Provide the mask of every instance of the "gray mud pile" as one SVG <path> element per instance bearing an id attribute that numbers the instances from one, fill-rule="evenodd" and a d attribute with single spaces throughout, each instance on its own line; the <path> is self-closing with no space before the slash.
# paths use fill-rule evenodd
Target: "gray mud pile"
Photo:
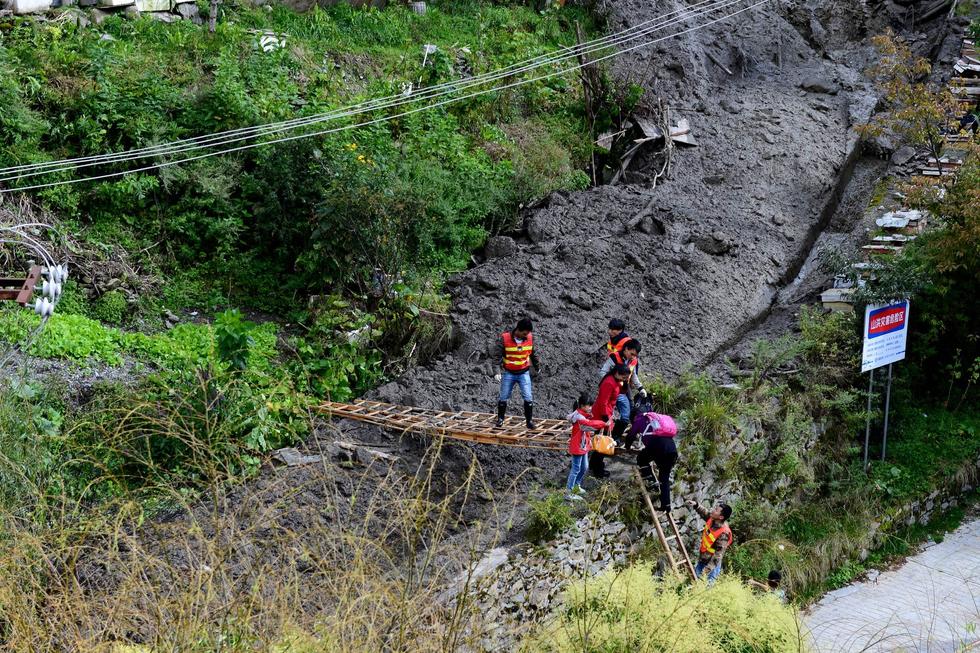
<path id="1" fill-rule="evenodd" d="M 525 314 L 536 321 L 535 334 L 545 370 L 535 381 L 535 402 L 539 416 L 562 417 L 579 391 L 595 391 L 607 321 L 613 316 L 625 318 L 629 332 L 643 343 L 642 373 L 674 376 L 687 367 L 700 368 L 766 316 L 779 291 L 795 275 L 834 208 L 859 148 L 851 127 L 867 118 L 877 102 L 862 74 L 872 54 L 866 40 L 890 22 L 888 8 L 847 3 L 767 4 L 724 22 L 630 53 L 616 61 L 616 74 L 645 86 L 648 101 L 659 97 L 670 105 L 673 117 L 688 118 L 699 147 L 676 152 L 670 179 L 652 188 L 642 182 L 550 196 L 541 208 L 524 216 L 524 230 L 489 241 L 483 262 L 450 281 L 457 349 L 437 360 L 379 388 L 373 396 L 394 403 L 438 408 L 492 411 L 496 400 L 498 363 L 490 355 L 498 334 Z M 610 30 L 619 30 L 681 8 L 681 4 L 631 0 L 611 4 Z M 518 451 L 480 449 L 477 456 L 507 480 L 543 458 Z M 354 427 L 362 438 L 373 437 L 366 428 Z M 512 412 L 519 411 L 519 397 L 512 399 Z"/>
<path id="2" fill-rule="evenodd" d="M 525 314 L 533 319 L 544 370 L 534 383 L 539 417 L 563 417 L 579 391 L 595 391 L 608 319 L 615 316 L 627 320 L 629 332 L 643 342 L 643 374 L 676 375 L 687 367 L 701 369 L 766 318 L 782 288 L 793 280 L 834 211 L 859 154 L 852 127 L 868 118 L 877 102 L 862 74 L 872 55 L 867 39 L 905 15 L 906 9 L 889 1 L 874 5 L 855 0 L 804 4 L 767 4 L 732 19 L 634 52 L 617 60 L 615 72 L 645 86 L 650 104 L 658 97 L 669 103 L 673 116 L 687 118 L 700 147 L 677 152 L 670 178 L 651 189 L 639 175 L 627 176 L 628 184 L 554 195 L 524 218 L 523 230 L 490 240 L 481 262 L 450 281 L 456 349 L 374 391 L 373 398 L 405 405 L 492 412 L 496 400 L 498 363 L 490 357 L 498 335 Z M 326 504 L 343 505 L 360 470 L 346 471 L 331 463 L 315 468 L 286 468 L 269 472 L 248 487 L 294 488 L 260 502 L 277 506 L 274 515 L 258 509 L 241 520 L 261 525 L 260 533 L 239 532 L 241 542 L 262 549 L 270 532 L 287 532 L 298 538 L 317 525 Z M 450 493 L 476 455 L 493 490 L 476 496 L 461 514 L 459 529 L 476 520 L 490 521 L 490 496 L 516 487 L 518 500 L 537 482 L 562 479 L 566 471 L 563 455 L 515 449 L 457 444 L 441 450 L 435 482 Z M 423 438 L 401 437 L 361 424 L 344 422 L 322 428 L 307 447 L 326 452 L 336 439 L 385 446 L 406 474 L 413 474 L 428 443 Z M 644 0 L 611 1 L 610 30 L 619 30 L 681 8 L 679 3 Z M 931 43 L 925 35 L 917 40 L 921 54 L 930 54 Z M 187 516 L 157 527 L 180 528 Z M 511 413 L 519 411 L 519 394 L 512 399 Z M 626 479 L 622 466 L 613 473 Z"/>

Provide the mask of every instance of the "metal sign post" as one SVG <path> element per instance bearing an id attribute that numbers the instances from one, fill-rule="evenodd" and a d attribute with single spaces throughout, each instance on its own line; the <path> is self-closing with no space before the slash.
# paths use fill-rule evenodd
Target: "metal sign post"
<path id="1" fill-rule="evenodd" d="M 866 427 L 864 446 L 864 469 L 867 473 L 869 462 L 869 445 L 871 421 L 871 408 L 873 388 L 874 370 L 872 369 L 869 374 L 869 382 L 867 404 Z"/>
<path id="2" fill-rule="evenodd" d="M 867 473 L 869 462 L 869 448 L 871 421 L 871 411 L 874 376 L 874 370 L 887 364 L 888 370 L 884 415 L 881 461 L 885 459 L 890 407 L 890 393 L 892 381 L 892 363 L 905 359 L 908 329 L 908 320 L 910 305 L 907 300 L 884 304 L 867 306 L 865 312 L 861 372 L 870 372 L 864 451 L 864 468 Z"/>
<path id="3" fill-rule="evenodd" d="M 885 409 L 883 429 L 883 435 L 881 456 L 881 460 L 884 461 L 885 459 L 888 431 L 890 400 L 890 393 L 892 382 L 892 364 L 889 364 L 885 404 Z"/>

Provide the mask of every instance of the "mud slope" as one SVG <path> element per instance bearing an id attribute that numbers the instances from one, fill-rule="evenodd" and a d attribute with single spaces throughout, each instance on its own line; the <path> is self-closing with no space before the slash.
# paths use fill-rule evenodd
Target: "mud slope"
<path id="1" fill-rule="evenodd" d="M 701 147 L 679 153 L 670 179 L 652 190 L 639 183 L 552 196 L 545 207 L 526 216 L 524 230 L 491 250 L 510 253 L 487 260 L 450 281 L 458 348 L 440 359 L 376 390 L 371 396 L 396 403 L 452 409 L 492 410 L 497 395 L 496 364 L 488 355 L 500 331 L 525 314 L 534 318 L 545 370 L 534 386 L 539 416 L 564 416 L 573 397 L 581 390 L 594 389 L 606 323 L 611 316 L 624 316 L 632 333 L 643 341 L 645 373 L 675 374 L 689 366 L 699 368 L 766 316 L 781 287 L 793 279 L 832 213 L 855 158 L 851 125 L 869 112 L 875 101 L 861 77 L 871 52 L 863 42 L 891 21 L 890 11 L 906 11 L 889 2 L 872 7 L 857 0 L 825 1 L 801 6 L 771 3 L 734 19 L 631 54 L 618 61 L 618 72 L 644 84 L 651 100 L 660 95 L 678 115 L 688 118 Z M 373 483 L 326 461 L 324 465 L 273 470 L 238 490 L 230 505 L 239 505 L 234 566 L 246 569 L 261 557 L 290 558 L 290 548 L 272 542 L 270 533 L 281 531 L 309 545 L 317 545 L 315 533 L 329 505 L 348 506 L 354 483 Z M 500 500 L 515 480 L 519 504 L 533 484 L 564 475 L 563 456 L 508 448 L 456 446 L 443 449 L 434 478 L 447 491 L 456 486 L 475 453 Z M 385 450 L 401 458 L 401 470 L 411 475 L 419 461 L 425 439 L 404 438 L 359 424 L 345 422 L 321 429 L 307 446 L 327 452 L 334 438 L 386 444 Z M 618 0 L 611 4 L 611 29 L 620 29 L 677 9 L 681 5 L 647 0 Z M 187 527 L 190 514 L 150 526 L 143 534 L 176 561 L 187 556 L 170 545 L 172 535 Z M 485 494 L 466 510 L 460 527 L 474 519 L 486 519 Z M 112 569 L 92 569 L 89 583 L 111 587 Z M 735 74 L 729 75 L 707 57 L 709 52 Z M 649 213 L 633 227 L 628 227 L 640 211 Z M 525 473 L 534 465 L 544 468 L 540 473 Z M 519 398 L 513 398 L 511 412 L 519 410 Z"/>
<path id="2" fill-rule="evenodd" d="M 606 323 L 612 315 L 626 318 L 631 333 L 642 341 L 645 373 L 675 374 L 688 366 L 698 367 L 766 312 L 782 284 L 793 277 L 817 234 L 853 144 L 849 129 L 858 116 L 866 116 L 874 101 L 860 75 L 869 54 L 864 46 L 845 41 L 864 35 L 865 13 L 837 5 L 837 19 L 850 14 L 849 33 L 838 29 L 839 42 L 826 58 L 813 42 L 813 32 L 822 33 L 818 16 L 772 2 L 733 19 L 627 55 L 617 63 L 617 72 L 645 85 L 649 97 L 663 97 L 678 115 L 689 119 L 700 147 L 679 152 L 670 180 L 652 190 L 642 185 L 607 187 L 551 197 L 546 207 L 528 216 L 511 254 L 490 259 L 452 280 L 453 316 L 460 344 L 451 354 L 378 389 L 375 396 L 392 402 L 450 409 L 493 409 L 496 365 L 488 354 L 498 333 L 525 313 L 534 319 L 545 371 L 536 383 L 536 401 L 540 415 L 561 416 L 579 390 L 594 389 Z M 619 29 L 679 8 L 678 4 L 632 0 L 613 4 L 612 29 Z M 645 209 L 650 214 L 631 230 L 630 221 Z M 709 59 L 708 52 L 736 74 L 729 75 Z M 792 23 L 808 25 L 802 34 Z"/>

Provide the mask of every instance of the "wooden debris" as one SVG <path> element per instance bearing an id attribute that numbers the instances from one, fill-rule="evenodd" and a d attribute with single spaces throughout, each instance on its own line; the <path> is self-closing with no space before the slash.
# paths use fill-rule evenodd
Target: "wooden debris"
<path id="1" fill-rule="evenodd" d="M 730 76 L 734 73 L 725 66 L 711 53 L 706 51 L 706 53 L 709 59 Z"/>
<path id="2" fill-rule="evenodd" d="M 835 312 L 848 313 L 854 312 L 853 301 L 853 296 L 857 290 L 856 288 L 832 288 L 821 293 L 821 302 L 823 307 Z"/>

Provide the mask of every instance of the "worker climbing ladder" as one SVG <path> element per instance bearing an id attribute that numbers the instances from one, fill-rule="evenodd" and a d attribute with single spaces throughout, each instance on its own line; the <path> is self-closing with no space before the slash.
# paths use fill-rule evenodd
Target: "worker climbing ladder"
<path id="1" fill-rule="evenodd" d="M 659 539 L 663 547 L 672 570 L 681 576 L 686 572 L 693 581 L 697 578 L 694 567 L 684 545 L 681 535 L 675 521 L 669 512 L 662 513 L 671 528 L 673 535 L 666 535 L 662 522 L 661 513 L 656 510 L 643 480 L 638 469 L 634 468 L 634 473 L 650 513 Z M 672 542 L 676 550 L 672 551 L 671 546 Z"/>

